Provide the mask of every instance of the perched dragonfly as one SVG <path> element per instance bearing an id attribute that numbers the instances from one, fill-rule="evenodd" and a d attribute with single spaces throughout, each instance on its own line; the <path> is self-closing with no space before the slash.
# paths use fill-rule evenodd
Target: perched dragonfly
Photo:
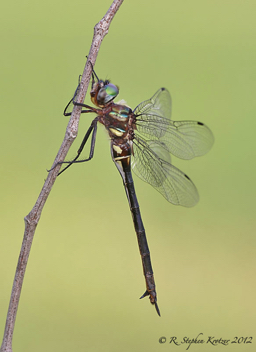
<path id="1" fill-rule="evenodd" d="M 141 103 L 133 110 L 123 103 L 113 103 L 119 92 L 118 87 L 106 80 L 100 80 L 93 69 L 92 72 L 91 101 L 97 108 L 76 101 L 80 86 L 79 84 L 74 95 L 64 110 L 64 116 L 72 115 L 67 109 L 73 104 L 82 107 L 81 113 L 89 113 L 93 112 L 97 114 L 86 133 L 75 158 L 71 161 L 60 162 L 68 164 L 59 174 L 75 163 L 88 161 L 93 158 L 98 122 L 104 125 L 108 132 L 110 139 L 112 159 L 121 175 L 129 203 L 137 236 L 146 284 L 146 291 L 140 298 L 149 296 L 150 302 L 154 305 L 159 316 L 160 312 L 158 307 L 156 289 L 146 236 L 135 191 L 131 170 L 144 181 L 150 184 L 166 198 L 171 203 L 188 207 L 194 206 L 200 200 L 196 187 L 189 177 L 171 164 L 170 153 L 181 159 L 190 159 L 207 153 L 212 147 L 214 140 L 213 134 L 207 126 L 200 122 L 192 121 L 171 121 L 171 98 L 167 89 L 161 88 L 154 94 L 152 98 Z M 88 159 L 78 160 L 77 161 L 91 133 L 92 134 L 90 151 Z"/>

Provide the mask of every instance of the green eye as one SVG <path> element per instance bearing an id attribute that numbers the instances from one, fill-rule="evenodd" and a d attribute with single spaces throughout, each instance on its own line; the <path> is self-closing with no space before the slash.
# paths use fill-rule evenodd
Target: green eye
<path id="1" fill-rule="evenodd" d="M 104 105 L 108 103 L 114 99 L 118 94 L 119 93 L 119 89 L 114 85 L 110 83 L 108 83 L 108 84 L 101 88 L 98 93 L 97 97 L 97 101 L 100 105 Z"/>
<path id="2" fill-rule="evenodd" d="M 106 86 L 105 87 L 107 95 L 112 96 L 110 97 L 115 97 L 117 96 L 119 92 L 118 88 L 114 85 L 110 83 Z"/>

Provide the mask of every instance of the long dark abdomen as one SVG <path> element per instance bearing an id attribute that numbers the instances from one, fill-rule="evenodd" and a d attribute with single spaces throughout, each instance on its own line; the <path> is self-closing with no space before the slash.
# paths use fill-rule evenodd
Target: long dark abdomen
<path id="1" fill-rule="evenodd" d="M 143 272 L 145 277 L 147 290 L 146 291 L 141 298 L 149 295 L 150 301 L 155 307 L 158 314 L 160 317 L 160 312 L 157 303 L 157 299 L 154 279 L 150 256 L 150 252 L 148 246 L 146 235 L 141 216 L 138 202 L 135 191 L 134 184 L 131 171 L 130 159 L 129 151 L 126 150 L 125 153 L 117 153 L 118 148 L 114 146 L 112 149 L 112 153 L 113 159 L 122 177 L 127 196 L 129 202 L 130 208 L 132 214 L 134 225 L 137 236 L 141 258 L 142 258 Z M 121 154 L 128 154 L 126 156 Z"/>

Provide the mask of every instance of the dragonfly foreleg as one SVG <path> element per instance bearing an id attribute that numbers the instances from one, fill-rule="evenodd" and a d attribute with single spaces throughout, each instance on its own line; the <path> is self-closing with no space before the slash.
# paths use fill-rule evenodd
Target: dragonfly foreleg
<path id="1" fill-rule="evenodd" d="M 73 97 L 69 102 L 65 108 L 63 113 L 65 117 L 66 116 L 70 116 L 71 114 L 71 112 L 67 112 L 67 110 L 71 103 L 72 103 L 76 106 L 79 106 L 87 108 L 89 110 L 81 110 L 81 113 L 96 112 L 97 114 L 97 109 L 94 108 L 88 105 L 81 103 L 79 103 L 75 100 L 77 95 L 80 88 L 80 82 L 77 87 Z"/>

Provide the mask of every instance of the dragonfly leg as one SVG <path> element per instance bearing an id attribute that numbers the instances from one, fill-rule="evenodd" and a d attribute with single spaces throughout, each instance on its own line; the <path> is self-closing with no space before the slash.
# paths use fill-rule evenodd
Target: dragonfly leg
<path id="1" fill-rule="evenodd" d="M 71 103 L 72 103 L 76 106 L 79 106 L 84 107 L 88 109 L 90 110 L 81 110 L 81 113 L 88 113 L 93 112 L 97 113 L 97 109 L 94 108 L 89 106 L 89 105 L 84 104 L 80 103 L 78 103 L 73 100 L 75 98 L 72 98 L 67 105 L 64 110 L 63 115 L 66 116 L 71 116 L 72 112 L 67 112 L 67 110 Z"/>
<path id="2" fill-rule="evenodd" d="M 94 108 L 88 105 L 81 103 L 76 102 L 76 100 L 75 99 L 78 93 L 80 86 L 80 81 L 77 87 L 73 97 L 68 103 L 63 112 L 64 116 L 70 116 L 71 114 L 71 112 L 67 112 L 67 110 L 71 103 L 72 103 L 76 106 L 79 106 L 87 108 L 89 110 L 81 110 L 81 113 L 96 112 L 97 114 L 97 109 Z M 79 78 L 80 80 L 80 75 Z"/>
<path id="3" fill-rule="evenodd" d="M 98 119 L 96 117 L 92 122 L 84 137 L 82 142 L 77 152 L 77 156 L 72 160 L 70 161 L 66 161 L 60 162 L 53 166 L 49 171 L 53 170 L 57 165 L 66 163 L 68 164 L 64 169 L 59 172 L 58 176 L 62 173 L 73 164 L 75 163 L 84 162 L 91 160 L 93 158 L 95 145 L 97 129 L 97 123 Z M 91 145 L 90 150 L 89 157 L 86 159 L 81 160 L 77 160 L 79 157 L 91 133 L 92 133 Z"/>
<path id="4" fill-rule="evenodd" d="M 64 169 L 59 172 L 58 176 L 62 173 L 73 164 L 76 163 L 85 162 L 90 160 L 93 158 L 95 146 L 96 137 L 97 129 L 97 123 L 98 119 L 96 118 L 92 121 L 91 125 L 86 133 L 80 146 L 77 152 L 77 155 L 73 160 L 65 162 L 65 161 L 60 163 L 62 164 L 63 163 L 68 163 L 68 164 Z M 89 156 L 87 159 L 77 160 L 79 157 L 91 133 L 92 131 L 92 135 L 91 144 Z"/>

